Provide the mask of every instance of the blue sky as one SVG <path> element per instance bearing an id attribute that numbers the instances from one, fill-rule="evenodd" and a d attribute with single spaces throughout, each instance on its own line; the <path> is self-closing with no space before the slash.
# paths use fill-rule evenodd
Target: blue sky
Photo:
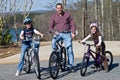
<path id="1" fill-rule="evenodd" d="M 32 0 L 33 2 L 33 3 L 32 7 L 30 11 L 34 11 L 43 10 L 50 10 L 55 8 L 56 3 L 62 3 L 62 0 Z M 16 5 L 15 3 L 16 8 L 12 6 L 14 6 L 14 5 L 13 1 L 15 0 L 7 0 L 7 6 L 6 12 L 9 12 L 11 9 L 11 12 L 15 10 L 16 11 L 24 11 L 25 0 L 16 0 Z M 75 2 L 80 1 L 82 0 L 66 0 L 67 2 L 67 4 L 69 4 L 73 6 L 73 3 L 77 3 Z M 29 11 L 30 1 L 31 0 L 27 0 L 27 7 L 26 11 Z M 6 5 L 5 3 L 5 5 L 2 9 L 2 11 L 0 11 L 1 12 L 4 12 L 5 8 L 4 8 Z M 6 1 L 3 0 L 3 4 L 2 2 L 3 6 L 5 2 L 6 4 Z M 11 2 L 11 6 L 10 8 L 10 4 Z"/>
<path id="2" fill-rule="evenodd" d="M 52 9 L 54 8 L 56 3 L 61 2 L 63 1 L 61 0 L 33 0 L 33 5 L 31 9 L 31 11 L 41 10 L 45 10 Z M 72 3 L 77 1 L 79 0 L 66 0 L 67 2 L 67 4 Z M 50 5 L 54 6 L 50 8 L 46 7 L 48 6 Z"/>

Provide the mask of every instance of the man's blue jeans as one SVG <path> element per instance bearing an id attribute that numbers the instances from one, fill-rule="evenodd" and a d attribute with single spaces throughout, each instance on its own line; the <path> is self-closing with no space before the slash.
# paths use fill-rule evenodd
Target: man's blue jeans
<path id="1" fill-rule="evenodd" d="M 74 66 L 74 57 L 72 43 L 72 39 L 70 31 L 69 33 L 59 33 L 58 35 L 54 35 L 52 41 L 52 46 L 53 50 L 56 50 L 56 42 L 60 42 L 58 41 L 63 40 L 63 42 L 64 42 L 67 53 L 68 57 L 68 63 L 71 67 Z"/>
<path id="2" fill-rule="evenodd" d="M 24 44 L 21 45 L 21 49 L 20 62 L 19 62 L 17 70 L 20 72 L 21 72 L 24 64 L 24 58 L 26 49 L 32 45 L 33 43 L 35 46 L 35 48 L 39 48 L 39 44 L 37 42 L 33 42 L 29 44 L 28 45 Z"/>

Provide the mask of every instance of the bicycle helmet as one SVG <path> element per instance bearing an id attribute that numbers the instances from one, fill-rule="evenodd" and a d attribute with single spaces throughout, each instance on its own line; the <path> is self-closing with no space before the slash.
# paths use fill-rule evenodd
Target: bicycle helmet
<path id="1" fill-rule="evenodd" d="M 91 29 L 94 25 L 94 27 L 98 27 L 96 23 L 91 23 L 90 26 Z"/>
<path id="2" fill-rule="evenodd" d="M 26 19 L 22 22 L 25 24 L 31 24 L 32 22 L 33 21 L 29 18 L 24 18 Z"/>

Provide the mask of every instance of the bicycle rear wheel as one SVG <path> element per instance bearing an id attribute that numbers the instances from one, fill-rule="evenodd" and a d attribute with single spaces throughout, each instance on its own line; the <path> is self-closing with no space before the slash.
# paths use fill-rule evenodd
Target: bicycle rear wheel
<path id="1" fill-rule="evenodd" d="M 62 71 L 65 71 L 66 65 L 66 50 L 64 46 L 62 49 L 61 57 L 60 60 L 61 58 L 60 63 L 60 67 Z"/>
<path id="2" fill-rule="evenodd" d="M 106 59 L 107 57 L 107 59 L 109 69 L 112 65 L 113 61 L 113 56 L 111 52 L 109 51 L 105 51 Z"/>
<path id="3" fill-rule="evenodd" d="M 85 56 L 85 53 L 84 55 L 81 66 L 80 72 L 81 76 L 85 76 L 87 70 L 89 59 L 89 58 Z"/>
<path id="4" fill-rule="evenodd" d="M 36 75 L 39 80 L 41 78 L 40 71 L 40 65 L 38 53 L 34 52 L 34 59 L 33 57 L 34 61 L 34 66 Z"/>
<path id="5" fill-rule="evenodd" d="M 24 63 L 23 70 L 27 73 L 29 73 L 31 68 L 30 59 L 29 51 L 27 50 L 26 49 L 24 59 Z"/>
<path id="6" fill-rule="evenodd" d="M 53 51 L 50 56 L 49 61 L 49 67 L 50 71 L 49 69 L 50 75 L 53 79 L 56 79 L 58 75 L 59 71 L 59 63 L 58 56 L 56 51 Z"/>

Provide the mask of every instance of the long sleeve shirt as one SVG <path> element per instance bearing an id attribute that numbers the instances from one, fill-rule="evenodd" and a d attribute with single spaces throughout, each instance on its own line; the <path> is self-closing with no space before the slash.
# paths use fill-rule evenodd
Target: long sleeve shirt
<path id="1" fill-rule="evenodd" d="M 99 45 L 100 46 L 102 42 L 102 36 L 98 36 L 97 42 L 96 40 L 94 40 L 95 44 Z M 89 35 L 84 38 L 81 42 L 84 42 L 91 37 L 92 37 L 90 33 Z"/>
<path id="2" fill-rule="evenodd" d="M 49 31 L 54 33 L 55 32 L 59 32 L 68 31 L 72 31 L 70 32 L 75 33 L 76 29 L 76 27 L 72 17 L 71 16 L 68 12 L 63 12 L 63 15 L 61 16 L 57 13 L 54 14 L 51 18 L 49 24 Z"/>

